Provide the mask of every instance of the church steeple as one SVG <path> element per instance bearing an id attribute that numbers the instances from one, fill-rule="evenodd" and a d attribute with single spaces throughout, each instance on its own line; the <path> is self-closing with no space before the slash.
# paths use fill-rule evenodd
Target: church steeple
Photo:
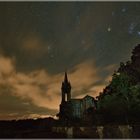
<path id="1" fill-rule="evenodd" d="M 65 72 L 64 82 L 65 82 L 69 83 L 68 82 L 67 72 Z"/>
<path id="2" fill-rule="evenodd" d="M 62 102 L 69 101 L 71 98 L 71 85 L 69 81 L 68 80 L 67 72 L 65 72 L 64 81 L 63 80 L 61 89 L 62 93 Z M 64 97 L 67 97 L 67 101 L 66 98 Z M 68 96 L 66 96 L 66 95 L 67 95 Z"/>

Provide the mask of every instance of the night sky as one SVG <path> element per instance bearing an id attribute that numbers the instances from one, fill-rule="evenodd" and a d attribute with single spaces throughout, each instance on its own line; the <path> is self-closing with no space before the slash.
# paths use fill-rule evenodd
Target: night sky
<path id="1" fill-rule="evenodd" d="M 29 2 L 0 2 L 0 119 L 17 119 L 28 118 L 45 117 L 50 115 L 54 116 L 58 111 L 61 100 L 61 83 L 64 77 L 65 69 L 68 73 L 68 76 L 72 86 L 72 98 L 81 98 L 88 94 L 95 97 L 101 92 L 109 82 L 113 73 L 119 66 L 120 62 L 125 62 L 130 59 L 132 48 L 140 42 L 140 2 Z"/>

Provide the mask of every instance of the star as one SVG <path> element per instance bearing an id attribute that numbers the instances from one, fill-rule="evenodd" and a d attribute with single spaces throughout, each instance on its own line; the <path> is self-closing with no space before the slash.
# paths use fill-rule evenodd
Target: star
<path id="1" fill-rule="evenodd" d="M 137 31 L 137 33 L 140 37 L 140 31 Z"/>
<path id="2" fill-rule="evenodd" d="M 112 16 L 116 15 L 115 14 L 114 10 L 113 12 L 112 10 Z"/>
<path id="3" fill-rule="evenodd" d="M 122 10 L 122 12 L 126 12 L 126 8 L 122 8 L 121 12 Z"/>
<path id="4" fill-rule="evenodd" d="M 50 56 L 53 60 L 54 56 L 52 53 Z"/>
<path id="5" fill-rule="evenodd" d="M 78 14 L 77 19 L 79 25 L 80 23 L 80 16 Z"/>
<path id="6" fill-rule="evenodd" d="M 134 31 L 134 29 L 136 25 L 136 23 L 132 22 L 129 27 L 128 30 L 128 31 L 131 35 Z"/>
<path id="7" fill-rule="evenodd" d="M 81 43 L 84 44 L 87 42 L 84 40 L 82 40 Z"/>
<path id="8" fill-rule="evenodd" d="M 108 27 L 107 30 L 109 33 L 111 31 L 111 27 Z"/>
<path id="9" fill-rule="evenodd" d="M 48 52 L 51 48 L 51 46 L 48 46 Z"/>

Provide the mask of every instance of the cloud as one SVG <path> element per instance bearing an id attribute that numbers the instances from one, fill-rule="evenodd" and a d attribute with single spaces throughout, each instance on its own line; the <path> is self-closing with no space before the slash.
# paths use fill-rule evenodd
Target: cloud
<path id="1" fill-rule="evenodd" d="M 54 75 L 50 75 L 46 70 L 37 70 L 39 71 L 34 71 L 26 75 L 22 73 L 17 73 L 15 77 L 12 78 L 16 78 L 16 81 L 13 86 L 15 95 L 20 97 L 24 99 L 24 98 L 29 99 L 37 106 L 44 107 L 46 107 L 50 109 L 59 109 L 59 105 L 61 101 L 61 83 L 63 79 L 64 75 L 64 73 L 59 73 Z M 100 79 L 97 75 L 97 69 L 92 62 L 88 61 L 86 61 L 76 66 L 68 73 L 69 79 L 72 85 L 72 96 L 75 97 L 79 95 L 79 94 L 83 94 L 86 95 L 86 93 L 82 91 L 85 89 L 86 89 Z M 85 73 L 85 69 L 86 67 L 86 71 Z"/>
<path id="2" fill-rule="evenodd" d="M 33 32 L 29 32 L 24 36 L 23 37 L 21 36 L 18 40 L 17 38 L 18 42 L 18 45 L 22 51 L 26 52 L 27 57 L 29 55 L 32 57 L 41 57 L 39 56 L 47 53 L 48 53 L 48 49 L 47 45 L 48 46 L 47 42 L 42 39 L 41 38 L 37 33 Z"/>
<path id="3" fill-rule="evenodd" d="M 6 95 L 10 94 L 12 96 L 20 99 L 22 105 L 22 103 L 24 103 L 24 107 L 28 105 L 28 104 L 32 104 L 38 108 L 45 108 L 49 110 L 45 115 L 52 115 L 51 109 L 52 110 L 57 110 L 59 109 L 59 105 L 61 102 L 61 84 L 63 80 L 64 76 L 64 72 L 58 73 L 53 75 L 48 73 L 47 70 L 43 69 L 35 70 L 28 73 L 18 72 L 17 73 L 15 64 L 11 58 L 6 58 L 8 57 L 1 56 L 0 59 L 1 64 L 2 64 L 7 67 L 3 68 L 0 69 L 1 78 L 0 80 L 1 94 L 1 95 L 5 94 Z M 72 89 L 72 98 L 81 98 L 87 94 L 95 97 L 98 93 L 103 87 L 105 85 L 98 84 L 97 86 L 96 83 L 97 82 L 101 80 L 101 78 L 98 74 L 99 69 L 96 66 L 94 62 L 90 60 L 87 60 L 75 66 L 71 69 L 68 72 L 68 76 L 70 83 L 71 81 Z M 27 116 L 38 116 L 36 115 L 30 115 L 33 114 L 38 114 L 34 112 L 32 112 Z M 10 102 L 10 99 L 8 104 L 12 103 L 12 97 Z M 20 117 L 25 117 L 25 115 L 20 115 Z M 7 75 L 6 77 L 2 74 L 4 73 Z M 15 116 L 15 113 L 14 115 L 11 116 Z M 32 108 L 29 109 L 32 110 Z M 39 112 L 38 115 L 40 115 Z M 16 113 L 18 112 L 13 112 Z"/>
<path id="4" fill-rule="evenodd" d="M 96 97 L 97 96 L 98 96 L 101 91 L 102 91 L 105 86 L 105 84 L 99 84 L 101 85 L 91 86 L 91 87 L 87 89 L 86 94 L 94 97 L 95 99 Z M 86 95 L 80 95 L 76 98 L 82 98 Z"/>
<path id="5" fill-rule="evenodd" d="M 103 69 L 110 72 L 116 71 L 114 70 L 117 68 L 117 64 L 112 64 L 107 66 Z"/>
<path id="6" fill-rule="evenodd" d="M 81 63 L 73 68 L 74 72 L 71 72 L 69 76 L 70 79 L 72 83 L 72 92 L 74 97 L 80 95 L 78 94 L 82 94 L 86 95 L 86 93 L 84 93 L 84 89 L 86 92 L 86 88 L 87 89 L 101 78 L 98 75 L 98 70 L 95 65 L 92 61 L 86 61 L 82 63 Z"/>
<path id="7" fill-rule="evenodd" d="M 107 66 L 106 66 L 103 68 L 98 68 L 96 73 L 95 76 L 95 84 L 94 81 L 92 85 L 91 83 L 91 86 L 88 87 L 86 91 L 87 94 L 94 97 L 98 96 L 100 92 L 104 91 L 103 90 L 110 82 L 111 81 L 113 72 L 117 69 L 117 65 L 116 64 L 112 64 Z M 100 71 L 102 71 L 102 73 L 106 73 L 104 77 L 103 74 L 101 77 Z M 83 96 L 83 95 L 79 95 L 78 98 L 84 97 Z"/>
<path id="8" fill-rule="evenodd" d="M 11 74 L 13 71 L 14 73 L 14 63 L 13 65 L 14 61 L 7 57 L 0 56 L 0 75 L 1 73 L 0 77 L 3 73 L 4 75 Z"/>

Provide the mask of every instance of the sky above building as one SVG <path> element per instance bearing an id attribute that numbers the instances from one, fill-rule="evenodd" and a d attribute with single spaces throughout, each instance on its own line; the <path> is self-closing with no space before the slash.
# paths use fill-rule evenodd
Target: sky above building
<path id="1" fill-rule="evenodd" d="M 72 86 L 72 98 L 81 98 L 86 95 L 97 96 L 109 82 L 114 71 L 119 67 L 119 63 L 130 60 L 132 48 L 140 42 L 140 2 L 0 2 L 0 119 L 14 119 L 34 117 L 45 117 L 51 115 L 55 115 L 58 111 L 61 100 L 61 83 L 64 77 L 64 73 L 67 69 L 69 79 Z"/>

